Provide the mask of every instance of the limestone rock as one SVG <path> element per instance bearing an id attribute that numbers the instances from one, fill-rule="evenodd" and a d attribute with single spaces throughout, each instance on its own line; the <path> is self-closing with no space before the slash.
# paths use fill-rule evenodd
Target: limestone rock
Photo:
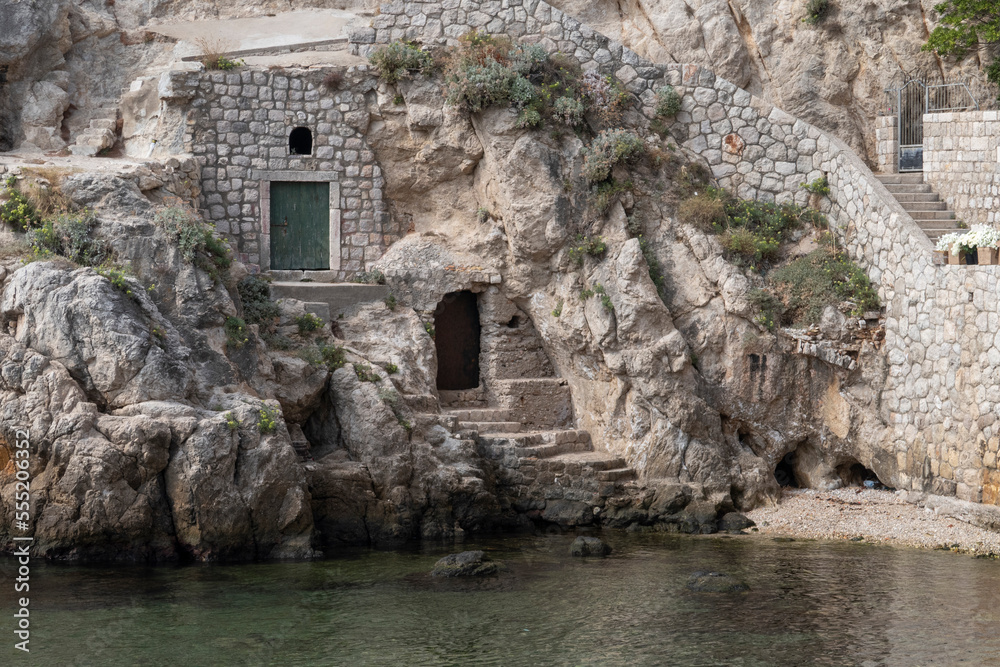
<path id="1" fill-rule="evenodd" d="M 438 561 L 435 565 L 431 575 L 435 577 L 465 577 L 470 576 L 474 577 L 491 576 L 501 572 L 502 564 L 491 560 L 483 551 L 476 550 L 463 552 L 446 556 Z"/>
<path id="2" fill-rule="evenodd" d="M 756 525 L 754 522 L 741 513 L 735 512 L 728 512 L 719 521 L 719 530 L 722 532 L 739 532 Z"/>
<path id="3" fill-rule="evenodd" d="M 602 557 L 608 555 L 612 552 L 612 548 L 598 538 L 586 536 L 578 536 L 571 545 L 569 551 L 570 555 L 576 557 L 597 556 Z"/>
<path id="4" fill-rule="evenodd" d="M 725 573 L 700 571 L 693 574 L 687 582 L 687 589 L 696 592 L 719 593 L 740 593 L 750 590 L 749 585 L 744 581 L 734 576 Z"/>

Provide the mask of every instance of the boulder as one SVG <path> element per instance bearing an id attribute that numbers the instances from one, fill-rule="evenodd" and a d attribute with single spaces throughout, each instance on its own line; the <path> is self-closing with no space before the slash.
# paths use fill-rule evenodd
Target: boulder
<path id="1" fill-rule="evenodd" d="M 749 585 L 744 581 L 728 574 L 717 572 L 713 572 L 700 571 L 694 573 L 688 581 L 687 586 L 689 590 L 697 592 L 720 593 L 734 593 L 745 592 L 750 589 Z"/>
<path id="2" fill-rule="evenodd" d="M 596 556 L 603 557 L 609 555 L 612 551 L 611 547 L 598 538 L 586 536 L 579 536 L 574 541 L 570 547 L 569 552 L 571 556 L 576 557 Z"/>
<path id="3" fill-rule="evenodd" d="M 728 512 L 719 521 L 718 527 L 720 532 L 725 532 L 738 533 L 757 524 L 744 515 L 738 512 Z"/>
<path id="4" fill-rule="evenodd" d="M 447 555 L 438 561 L 430 574 L 435 577 L 476 577 L 497 575 L 502 569 L 502 564 L 493 561 L 480 550 L 476 550 Z"/>

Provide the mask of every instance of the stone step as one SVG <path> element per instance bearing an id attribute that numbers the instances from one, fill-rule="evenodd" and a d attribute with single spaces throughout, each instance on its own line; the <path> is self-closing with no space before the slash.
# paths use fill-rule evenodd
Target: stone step
<path id="1" fill-rule="evenodd" d="M 501 444 L 505 441 L 509 441 L 519 447 L 532 447 L 536 445 L 551 444 L 581 443 L 591 447 L 591 437 L 589 431 L 574 429 L 562 429 L 547 431 L 535 431 L 507 433 L 496 432 L 481 435 L 480 439 L 492 444 Z"/>
<path id="2" fill-rule="evenodd" d="M 944 202 L 938 202 L 922 201 L 920 202 L 900 202 L 904 209 L 908 211 L 944 211 L 948 210 L 947 204 Z"/>
<path id="3" fill-rule="evenodd" d="M 886 188 L 892 195 L 907 193 L 917 194 L 920 193 L 930 193 L 934 191 L 929 184 L 907 184 L 887 185 Z"/>
<path id="4" fill-rule="evenodd" d="M 560 378 L 526 378 L 520 379 L 494 380 L 493 387 L 498 407 L 515 411 L 521 423 L 540 430 L 566 427 L 574 422 L 573 416 L 572 397 L 566 381 Z"/>
<path id="5" fill-rule="evenodd" d="M 458 421 L 458 429 L 469 429 L 474 430 L 481 434 L 500 433 L 519 433 L 522 429 L 520 422 L 478 421 Z"/>
<path id="6" fill-rule="evenodd" d="M 114 119 L 95 119 L 90 122 L 89 129 L 93 130 L 114 132 L 117 128 L 117 121 Z"/>
<path id="7" fill-rule="evenodd" d="M 634 479 L 636 476 L 636 471 L 632 468 L 617 468 L 619 469 L 602 470 L 597 473 L 598 480 L 603 481 L 619 481 L 629 479 Z"/>
<path id="8" fill-rule="evenodd" d="M 573 452 L 558 455 L 549 459 L 549 461 L 567 463 L 577 463 L 585 465 L 597 471 L 628 468 L 627 462 L 621 457 L 616 457 L 611 455 L 606 452 L 588 450 L 586 451 Z"/>
<path id="9" fill-rule="evenodd" d="M 916 221 L 928 220 L 931 221 L 949 221 L 954 220 L 954 213 L 946 210 L 908 210 L 909 215 Z"/>
<path id="10" fill-rule="evenodd" d="M 592 451 L 592 445 L 588 443 L 578 442 L 572 442 L 545 444 L 529 447 L 519 447 L 517 451 L 518 455 L 524 458 L 550 459 L 565 454 L 577 452 L 588 452 Z"/>
<path id="11" fill-rule="evenodd" d="M 509 422 L 515 420 L 516 411 L 499 408 L 482 408 L 464 409 L 448 408 L 443 411 L 455 417 L 459 420 L 463 421 L 482 422 Z"/>
<path id="12" fill-rule="evenodd" d="M 920 228 L 926 231 L 934 229 L 944 229 L 955 230 L 959 229 L 956 220 L 941 220 L 921 219 L 915 221 Z"/>
<path id="13" fill-rule="evenodd" d="M 912 203 L 937 203 L 941 201 L 939 195 L 933 192 L 928 193 L 898 193 L 893 195 L 901 204 Z"/>
<path id="14" fill-rule="evenodd" d="M 885 184 L 900 184 L 923 183 L 923 172 L 912 172 L 910 173 L 879 174 L 875 174 L 876 179 Z"/>
<path id="15" fill-rule="evenodd" d="M 271 282 L 271 298 L 276 299 L 294 299 L 306 302 L 316 302 L 328 304 L 330 316 L 356 304 L 381 301 L 389 295 L 389 287 L 382 285 L 371 285 L 355 283 L 286 282 Z"/>

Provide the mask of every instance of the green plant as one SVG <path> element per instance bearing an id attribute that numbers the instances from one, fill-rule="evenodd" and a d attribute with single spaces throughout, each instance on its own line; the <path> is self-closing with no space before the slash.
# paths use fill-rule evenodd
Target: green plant
<path id="1" fill-rule="evenodd" d="M 580 296 L 581 300 L 585 301 L 592 297 L 595 293 L 593 289 L 587 288 L 581 289 Z"/>
<path id="2" fill-rule="evenodd" d="M 830 0 L 808 0 L 806 6 L 806 17 L 801 20 L 810 25 L 817 25 L 827 16 L 831 7 Z"/>
<path id="3" fill-rule="evenodd" d="M 410 76 L 414 73 L 427 73 L 433 68 L 433 59 L 430 53 L 425 51 L 413 42 L 395 41 L 374 51 L 369 57 L 369 61 L 376 67 L 379 77 L 389 84 L 395 84 L 402 78 Z"/>
<path id="4" fill-rule="evenodd" d="M 321 361 L 329 370 L 333 371 L 343 367 L 346 363 L 346 352 L 342 346 L 335 345 L 321 344 L 318 349 Z"/>
<path id="5" fill-rule="evenodd" d="M 241 349 L 249 340 L 246 322 L 242 319 L 237 317 L 228 317 L 224 324 L 224 330 L 226 334 L 228 344 L 235 349 Z"/>
<path id="6" fill-rule="evenodd" d="M 397 106 L 401 106 L 405 104 L 405 100 L 402 94 L 396 94 L 393 99 L 393 104 Z"/>
<path id="7" fill-rule="evenodd" d="M 18 187 L 16 176 L 9 176 L 4 182 L 5 188 L 1 194 L 6 198 L 0 205 L 0 223 L 19 231 L 26 231 L 41 224 L 41 219 L 35 207 Z"/>
<path id="8" fill-rule="evenodd" d="M 280 308 L 270 297 L 270 278 L 262 275 L 249 275 L 238 282 L 237 288 L 243 307 L 244 318 L 247 323 L 260 325 L 266 330 L 270 330 L 280 315 Z"/>
<path id="9" fill-rule="evenodd" d="M 412 430 L 413 426 L 412 426 L 411 422 L 401 417 L 397 417 L 398 424 L 409 434 Z"/>
<path id="10" fill-rule="evenodd" d="M 477 223 L 483 224 L 490 220 L 492 216 L 491 212 L 487 208 L 483 207 L 478 207 L 476 213 Z"/>
<path id="11" fill-rule="evenodd" d="M 563 124 L 569 127 L 574 128 L 584 124 L 585 106 L 583 102 L 573 97 L 567 96 L 559 96 L 553 103 L 552 113 L 554 118 Z"/>
<path id="12" fill-rule="evenodd" d="M 133 286 L 130 277 L 124 268 L 112 264 L 106 263 L 94 268 L 97 273 L 110 281 L 114 287 L 128 296 L 135 298 L 132 290 Z"/>
<path id="13" fill-rule="evenodd" d="M 223 415 L 226 424 L 230 431 L 235 431 L 239 429 L 240 423 L 238 419 L 230 412 L 228 412 Z"/>
<path id="14" fill-rule="evenodd" d="M 703 230 L 716 232 L 725 229 L 728 219 L 725 208 L 725 203 L 720 195 L 721 191 L 709 188 L 708 190 L 682 201 L 678 209 L 678 214 L 682 221 L 693 225 Z"/>
<path id="15" fill-rule="evenodd" d="M 425 322 L 424 325 L 425 330 L 429 336 L 433 339 L 435 338 L 436 334 L 434 327 L 430 322 Z"/>
<path id="16" fill-rule="evenodd" d="M 632 131 L 620 128 L 611 130 L 604 130 L 591 142 L 590 146 L 582 150 L 583 160 L 582 173 L 591 184 L 605 181 L 609 179 L 613 168 L 617 165 L 632 162 L 642 156 L 645 151 L 645 145 L 641 138 Z"/>
<path id="17" fill-rule="evenodd" d="M 602 304 L 607 309 L 613 311 L 614 307 L 610 297 L 606 292 L 602 284 L 596 283 L 594 289 L 594 293 L 599 296 Z"/>
<path id="18" fill-rule="evenodd" d="M 826 176 L 822 176 L 809 183 L 804 183 L 800 186 L 809 192 L 818 195 L 825 196 L 830 194 L 830 190 L 828 180 Z"/>
<path id="19" fill-rule="evenodd" d="M 314 314 L 310 313 L 304 313 L 306 314 L 296 317 L 295 320 L 300 334 L 305 334 L 310 333 L 322 328 L 326 324 L 323 320 Z"/>
<path id="20" fill-rule="evenodd" d="M 639 236 L 640 250 L 646 262 L 649 276 L 657 290 L 662 302 L 666 303 L 666 286 L 662 266 L 648 240 Z"/>
<path id="21" fill-rule="evenodd" d="M 277 430 L 278 425 L 280 418 L 280 413 L 278 409 L 270 406 L 265 405 L 260 408 L 258 412 L 258 420 L 257 425 L 259 430 L 262 435 L 271 433 Z"/>
<path id="22" fill-rule="evenodd" d="M 933 6 L 939 16 L 937 25 L 930 34 L 922 50 L 933 51 L 942 56 L 952 56 L 961 59 L 973 51 L 980 58 L 989 82 L 1000 85 L 1000 65 L 995 47 L 1000 41 L 1000 0 L 947 0 Z"/>
<path id="23" fill-rule="evenodd" d="M 381 380 L 381 377 L 376 373 L 366 364 L 354 363 L 353 368 L 358 379 L 363 382 L 377 382 Z"/>
<path id="24" fill-rule="evenodd" d="M 580 87 L 588 108 L 603 122 L 610 125 L 619 121 L 631 98 L 620 81 L 611 76 L 601 75 L 597 70 L 589 70 L 580 78 Z"/>
<path id="25" fill-rule="evenodd" d="M 557 318 L 561 316 L 562 311 L 564 302 L 561 298 L 557 303 L 556 307 L 552 311 L 552 315 Z"/>
<path id="26" fill-rule="evenodd" d="M 384 300 L 385 305 L 390 311 L 394 311 L 397 307 L 398 303 L 397 299 L 394 294 L 390 293 Z"/>
<path id="27" fill-rule="evenodd" d="M 376 270 L 364 271 L 360 272 L 353 277 L 353 282 L 357 283 L 373 285 L 383 285 L 386 281 L 384 274 L 380 271 Z"/>
<path id="28" fill-rule="evenodd" d="M 666 85 L 656 90 L 656 102 L 655 113 L 660 118 L 672 118 L 681 110 L 681 98 L 672 85 Z"/>
<path id="29" fill-rule="evenodd" d="M 597 184 L 591 187 L 588 197 L 588 201 L 602 216 L 607 214 L 610 209 L 618 202 L 622 194 L 632 189 L 633 185 L 631 181 L 620 183 L 613 178 Z"/>
<path id="30" fill-rule="evenodd" d="M 574 261 L 579 267 L 583 265 L 585 256 L 591 256 L 596 257 L 601 255 L 605 252 L 607 247 L 602 236 L 591 236 L 577 235 L 575 244 L 569 248 L 569 253 L 570 259 Z"/>
<path id="31" fill-rule="evenodd" d="M 518 110 L 518 124 L 522 127 L 534 127 L 542 123 L 542 113 L 552 93 L 551 89 L 546 90 L 543 69 L 549 58 L 544 49 L 536 45 L 516 45 L 507 37 L 490 35 L 473 30 L 461 37 L 461 46 L 452 59 L 446 73 L 447 103 L 474 114 L 492 106 L 506 106 Z M 542 78 L 541 88 L 536 88 L 530 77 Z"/>
<path id="32" fill-rule="evenodd" d="M 863 312 L 879 309 L 879 298 L 867 275 L 845 255 L 833 249 L 823 247 L 772 272 L 769 277 L 774 286 L 774 292 L 784 306 L 783 321 L 804 325 L 818 322 L 824 308 L 828 305 L 836 305 L 845 301 L 853 304 L 851 313 L 859 317 Z"/>
<path id="33" fill-rule="evenodd" d="M 392 375 L 398 373 L 399 367 L 394 363 L 388 361 L 383 367 L 387 374 Z"/>
<path id="34" fill-rule="evenodd" d="M 759 288 L 753 288 L 747 295 L 749 303 L 753 306 L 756 313 L 754 317 L 755 322 L 770 331 L 775 329 L 785 310 L 784 306 L 780 300 L 767 290 Z"/>

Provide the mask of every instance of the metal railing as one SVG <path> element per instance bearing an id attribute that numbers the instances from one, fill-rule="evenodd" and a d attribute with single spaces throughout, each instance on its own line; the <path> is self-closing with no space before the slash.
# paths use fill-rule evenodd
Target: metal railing
<path id="1" fill-rule="evenodd" d="M 978 103 L 965 83 L 927 84 L 918 80 L 911 80 L 898 88 L 885 89 L 885 103 L 881 114 L 886 115 L 895 115 L 897 119 L 899 153 L 898 158 L 898 167 L 900 172 L 922 170 L 923 137 L 923 114 L 928 113 L 940 113 L 958 111 L 979 110 Z"/>
<path id="2" fill-rule="evenodd" d="M 944 112 L 978 110 L 979 106 L 977 101 L 965 83 L 950 83 L 948 84 L 930 85 L 926 87 L 926 108 L 925 113 L 940 113 Z"/>

